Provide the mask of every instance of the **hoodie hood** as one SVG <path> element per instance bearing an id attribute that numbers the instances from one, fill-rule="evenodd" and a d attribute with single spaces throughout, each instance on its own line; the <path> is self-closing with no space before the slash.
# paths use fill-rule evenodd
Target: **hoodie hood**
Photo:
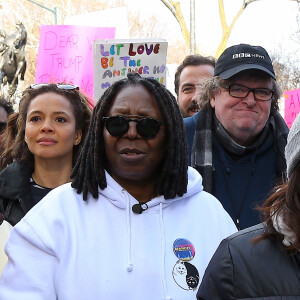
<path id="1" fill-rule="evenodd" d="M 192 196 L 197 193 L 201 192 L 203 190 L 202 179 L 201 175 L 197 172 L 194 168 L 188 167 L 188 181 L 187 192 L 181 197 L 177 196 L 172 199 L 165 199 L 163 195 L 153 198 L 151 201 L 147 202 L 148 209 L 153 209 L 159 211 L 159 206 L 161 203 L 164 208 L 176 201 L 181 201 L 187 198 Z M 124 193 L 125 189 L 114 180 L 106 170 L 106 174 L 107 186 L 104 190 L 99 190 L 99 196 L 103 195 L 106 198 L 115 206 L 122 209 L 126 209 L 126 201 L 124 201 Z M 139 202 L 135 199 L 136 203 Z"/>

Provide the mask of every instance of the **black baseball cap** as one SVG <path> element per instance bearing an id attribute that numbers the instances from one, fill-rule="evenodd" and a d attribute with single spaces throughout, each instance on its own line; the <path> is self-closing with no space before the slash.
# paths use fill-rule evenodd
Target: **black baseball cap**
<path id="1" fill-rule="evenodd" d="M 235 45 L 228 48 L 223 52 L 217 61 L 215 67 L 214 76 L 219 76 L 223 79 L 228 79 L 233 76 L 242 71 L 252 69 L 257 69 L 265 72 L 269 75 L 276 80 L 276 78 L 271 59 L 270 58 L 267 52 L 263 47 L 259 46 L 254 46 L 247 44 L 238 44 L 240 45 Z"/>

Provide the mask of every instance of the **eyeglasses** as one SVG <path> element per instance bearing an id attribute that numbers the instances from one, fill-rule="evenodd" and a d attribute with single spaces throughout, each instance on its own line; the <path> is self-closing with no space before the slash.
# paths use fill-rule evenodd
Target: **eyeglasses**
<path id="1" fill-rule="evenodd" d="M 5 122 L 0 122 L 0 134 L 3 134 L 7 126 L 7 123 Z"/>
<path id="2" fill-rule="evenodd" d="M 123 135 L 128 132 L 129 128 L 129 122 L 136 122 L 136 128 L 138 133 L 142 138 L 147 139 L 152 139 L 156 136 L 160 129 L 160 126 L 166 124 L 160 121 L 153 118 L 143 117 L 139 119 L 134 119 L 128 118 L 121 116 L 111 116 L 109 117 L 103 117 L 102 119 L 108 131 L 112 136 L 119 137 Z"/>
<path id="3" fill-rule="evenodd" d="M 241 85 L 233 84 L 234 85 L 225 86 L 225 90 L 226 88 L 228 90 L 230 95 L 235 98 L 244 98 L 248 96 L 250 92 L 254 92 L 253 93 L 255 100 L 268 101 L 272 99 L 273 98 L 274 90 L 266 88 L 254 88 L 254 89 L 246 87 Z"/>
<path id="4" fill-rule="evenodd" d="M 60 89 L 67 90 L 79 90 L 79 87 L 76 85 L 70 84 L 58 83 L 57 85 L 56 83 L 56 87 Z M 47 86 L 52 83 L 39 83 L 37 84 L 31 84 L 30 87 L 32 89 L 36 89 L 40 88 L 44 86 Z"/>

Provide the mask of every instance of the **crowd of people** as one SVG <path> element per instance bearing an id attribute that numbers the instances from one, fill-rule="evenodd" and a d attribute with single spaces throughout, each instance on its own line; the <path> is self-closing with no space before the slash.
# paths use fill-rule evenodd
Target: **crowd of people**
<path id="1" fill-rule="evenodd" d="M 5 253 L 0 247 L 0 269 L 5 264 L 0 281 L 0 300 L 12 300 L 141 299 L 213 299 L 300 299 L 300 287 L 298 275 L 300 268 L 300 114 L 295 120 L 290 131 L 279 112 L 278 101 L 282 95 L 270 57 L 264 47 L 240 44 L 227 48 L 218 59 L 196 55 L 187 56 L 177 70 L 174 81 L 177 98 L 163 85 L 153 79 L 130 73 L 126 77 L 113 83 L 104 93 L 94 107 L 75 85 L 67 83 L 33 84 L 23 92 L 18 111 L 14 113 L 4 99 L 0 99 L 0 124 L 5 123 L 1 132 L 0 219 L 1 248 L 5 245 Z"/>

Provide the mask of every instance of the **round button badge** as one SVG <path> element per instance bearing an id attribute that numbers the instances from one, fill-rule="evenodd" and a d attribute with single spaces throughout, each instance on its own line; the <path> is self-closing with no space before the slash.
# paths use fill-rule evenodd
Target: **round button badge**
<path id="1" fill-rule="evenodd" d="M 173 251 L 177 258 L 183 261 L 189 261 L 193 259 L 195 255 L 195 249 L 193 245 L 189 240 L 181 238 L 177 239 L 176 239 L 173 244 Z"/>

